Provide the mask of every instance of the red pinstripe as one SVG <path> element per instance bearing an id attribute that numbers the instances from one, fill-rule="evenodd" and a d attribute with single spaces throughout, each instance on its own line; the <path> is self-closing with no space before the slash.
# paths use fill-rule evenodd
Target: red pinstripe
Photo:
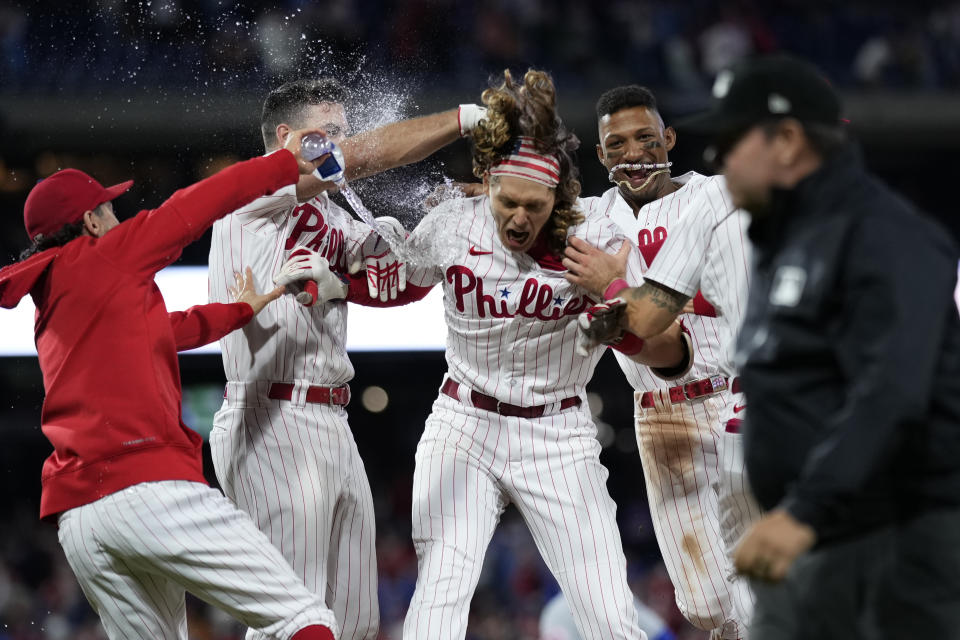
<path id="1" fill-rule="evenodd" d="M 418 583 L 404 627 L 404 638 L 463 638 L 467 608 L 477 581 L 484 552 L 506 500 L 516 503 L 564 590 L 568 591 L 584 636 L 590 638 L 640 638 L 625 575 L 625 562 L 615 522 L 615 508 L 602 484 L 595 430 L 587 414 L 577 410 L 533 420 L 502 417 L 442 395 L 437 399 L 417 451 L 412 522 L 419 561 Z M 557 320 L 536 320 L 520 316 L 506 319 L 483 316 L 474 297 L 464 299 L 464 314 L 456 310 L 445 274 L 448 264 L 419 274 L 420 285 L 443 281 L 449 331 L 447 357 L 450 376 L 468 393 L 471 388 L 517 405 L 547 404 L 582 392 L 602 351 L 584 359 L 572 353 L 576 314 L 569 314 Z M 516 309 L 524 281 L 532 277 L 566 300 L 583 294 L 563 279 L 563 273 L 542 270 L 506 251 L 496 238 L 485 198 L 453 202 L 437 215 L 452 213 L 459 219 L 453 231 L 464 251 L 455 264 L 467 267 L 483 282 L 483 293 L 500 298 L 498 289 L 508 289 L 507 310 Z M 622 240 L 606 222 L 578 226 L 575 233 L 613 253 Z M 474 245 L 493 250 L 490 255 L 468 256 L 467 249 Z M 544 471 L 555 490 L 544 497 Z M 555 438 L 546 438 L 550 425 L 556 432 Z"/>
<path id="2" fill-rule="evenodd" d="M 342 638 L 375 637 L 377 620 L 375 577 L 373 508 L 365 473 L 341 411 L 318 405 L 306 405 L 302 409 L 280 410 L 291 403 L 267 400 L 265 406 L 220 412 L 211 437 L 211 448 L 223 451 L 229 448 L 224 442 L 223 433 L 232 430 L 246 430 L 243 425 L 272 424 L 274 439 L 268 446 L 278 452 L 269 464 L 282 467 L 273 474 L 264 469 L 264 480 L 252 499 L 258 504 L 264 499 L 280 500 L 276 491 L 284 483 L 286 500 L 278 502 L 278 509 L 292 518 L 288 524 L 285 516 L 282 528 L 268 522 L 260 522 L 310 589 L 323 594 L 330 588 L 331 605 L 344 628 Z M 226 470 L 218 467 L 218 476 L 250 477 L 243 466 L 263 464 L 257 448 L 251 448 L 244 459 L 239 452 L 220 457 L 241 462 Z M 224 490 L 229 493 L 234 482 L 223 482 Z M 313 459 L 315 467 L 305 468 L 302 463 Z M 251 512 L 258 511 L 234 495 Z M 303 488 L 299 493 L 292 491 L 295 485 Z"/>
<path id="3" fill-rule="evenodd" d="M 750 610 L 733 604 L 744 595 L 741 587 L 731 586 L 725 578 L 732 568 L 720 549 L 720 511 L 710 486 L 721 474 L 721 457 L 707 452 L 716 450 L 720 429 L 719 416 L 705 423 L 699 412 L 691 412 L 690 418 L 695 440 L 686 440 L 686 458 L 694 471 L 680 477 L 677 485 L 662 477 L 657 460 L 664 459 L 667 452 L 659 450 L 654 440 L 646 451 L 641 441 L 641 452 L 645 458 L 644 469 L 654 515 L 657 535 L 669 572 L 677 590 L 678 603 L 692 622 L 705 628 L 718 627 L 715 636 L 733 637 L 740 628 L 738 620 Z M 696 364 L 688 377 L 681 381 L 703 378 L 722 370 L 728 376 L 730 370 L 728 344 L 735 336 L 735 330 L 727 327 L 731 319 L 739 321 L 739 299 L 734 312 L 726 298 L 714 292 L 725 284 L 706 279 L 735 269 L 739 280 L 744 277 L 744 265 L 733 265 L 728 262 L 738 253 L 743 256 L 743 242 L 719 246 L 725 239 L 711 235 L 716 221 L 727 213 L 718 181 L 688 174 L 678 180 L 686 185 L 676 192 L 642 207 L 636 217 L 613 187 L 601 197 L 583 200 L 585 209 L 593 215 L 602 213 L 618 222 L 632 240 L 638 237 L 637 229 L 647 229 L 654 238 L 661 227 L 667 231 L 667 239 L 646 275 L 668 286 L 690 294 L 700 287 L 713 303 L 721 302 L 723 317 L 714 319 L 687 315 L 687 322 L 694 336 Z M 646 370 L 617 354 L 621 365 L 635 389 L 645 391 L 667 386 Z M 687 563 L 679 541 L 691 533 L 695 550 L 710 565 L 704 581 Z M 676 225 L 685 228 L 679 238 L 696 237 L 704 245 L 682 244 L 673 233 Z M 657 416 L 662 410 L 646 410 L 641 415 L 652 424 L 643 429 L 656 429 Z M 698 272 L 712 259 L 718 260 L 721 268 L 706 267 L 703 283 Z M 695 518 L 704 518 L 703 530 L 692 526 Z M 697 219 L 698 228 L 683 220 L 686 216 Z M 696 284 L 683 280 L 692 272 L 696 274 Z M 699 215 L 707 216 L 699 223 Z"/>
<path id="4" fill-rule="evenodd" d="M 247 517 L 235 509 L 217 492 L 197 483 L 179 482 L 142 483 L 62 515 L 60 525 L 61 543 L 90 601 L 99 610 L 110 639 L 135 637 L 177 640 L 187 637 L 184 588 L 246 622 L 275 635 L 288 636 L 311 624 L 334 625 L 333 614 L 303 587 L 279 554 Z"/>
<path id="5" fill-rule="evenodd" d="M 222 485 L 256 517 L 311 588 L 325 594 L 328 574 L 335 593 L 333 606 L 349 623 L 343 637 L 376 635 L 377 619 L 375 585 L 369 574 L 375 574 L 372 501 L 360 461 L 355 462 L 343 505 L 337 501 L 336 487 L 345 486 L 340 466 L 355 456 L 355 445 L 344 427 L 322 428 L 313 437 L 305 427 L 327 424 L 327 419 L 306 409 L 290 412 L 275 402 L 258 410 L 248 409 L 237 414 L 249 424 L 230 426 L 243 431 L 232 439 L 222 435 L 211 439 L 214 450 Z M 236 332 L 222 340 L 225 371 L 229 381 L 281 381 L 333 386 L 349 381 L 354 371 L 344 350 L 346 305 L 338 303 L 307 309 L 286 295 L 263 311 L 243 332 Z M 268 282 L 287 256 L 285 241 L 298 220 L 289 215 L 297 205 L 291 193 L 263 198 L 223 220 L 221 228 L 215 229 L 211 251 L 211 300 L 225 299 L 233 274 L 225 265 L 251 265 L 258 287 Z M 363 254 L 370 229 L 322 196 L 310 201 L 323 217 L 328 230 L 322 238 L 313 230 L 298 235 L 297 247 L 316 241 L 321 251 L 335 234 L 343 234 L 344 263 L 351 264 Z M 331 501 L 328 507 L 310 505 L 307 493 Z M 316 478 L 306 472 L 310 458 L 323 469 Z M 345 545 L 328 560 L 325 550 L 330 544 Z M 329 454 L 333 450 L 349 452 L 345 457 Z M 313 567 L 322 556 L 323 572 Z M 232 417 L 223 411 L 222 422 L 228 423 Z M 231 470 L 225 479 L 221 470 Z"/>

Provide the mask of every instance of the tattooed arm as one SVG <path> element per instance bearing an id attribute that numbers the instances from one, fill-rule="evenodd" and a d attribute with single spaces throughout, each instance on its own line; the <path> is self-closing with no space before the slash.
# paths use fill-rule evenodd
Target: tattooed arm
<path id="1" fill-rule="evenodd" d="M 628 302 L 623 328 L 644 339 L 650 338 L 665 331 L 683 310 L 684 306 L 690 298 L 683 294 L 654 282 L 647 280 L 640 287 L 625 289 L 618 295 Z"/>

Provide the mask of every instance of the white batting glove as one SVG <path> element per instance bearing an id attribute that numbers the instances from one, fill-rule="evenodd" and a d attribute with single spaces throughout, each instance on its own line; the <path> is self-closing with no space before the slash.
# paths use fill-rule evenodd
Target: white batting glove
<path id="1" fill-rule="evenodd" d="M 590 350 L 602 344 L 608 345 L 617 343 L 623 336 L 621 322 L 627 307 L 626 301 L 621 298 L 613 298 L 590 307 L 579 315 L 576 348 L 577 355 L 588 357 Z"/>
<path id="2" fill-rule="evenodd" d="M 482 119 L 485 118 L 487 111 L 486 107 L 474 104 L 461 104 L 458 110 L 458 119 L 459 133 L 460 137 L 468 136 Z"/>
<path id="3" fill-rule="evenodd" d="M 305 306 L 311 306 L 317 303 L 324 303 L 330 300 L 346 298 L 348 287 L 335 273 L 330 270 L 328 261 L 318 253 L 306 248 L 302 247 L 295 250 L 274 276 L 274 283 L 296 290 L 296 300 Z"/>
<path id="4" fill-rule="evenodd" d="M 382 301 L 395 300 L 406 287 L 406 264 L 402 262 L 392 250 L 386 240 L 375 235 L 376 239 L 370 253 L 366 255 L 364 262 L 366 271 L 369 295 L 373 298 L 378 298 Z M 402 242 L 408 235 L 400 222 L 392 217 L 384 216 L 376 219 L 392 242 Z"/>

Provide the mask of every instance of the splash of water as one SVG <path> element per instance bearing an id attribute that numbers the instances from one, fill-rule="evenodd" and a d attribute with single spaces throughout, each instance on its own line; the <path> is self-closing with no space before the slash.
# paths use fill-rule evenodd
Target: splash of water
<path id="1" fill-rule="evenodd" d="M 457 243 L 452 231 L 456 226 L 455 221 L 451 219 L 453 208 L 449 207 L 440 208 L 435 215 L 426 216 L 418 226 L 416 234 L 406 237 L 400 234 L 391 226 L 381 225 L 344 179 L 337 181 L 338 188 L 358 216 L 385 240 L 400 260 L 414 267 L 427 267 L 448 264 L 456 254 Z"/>

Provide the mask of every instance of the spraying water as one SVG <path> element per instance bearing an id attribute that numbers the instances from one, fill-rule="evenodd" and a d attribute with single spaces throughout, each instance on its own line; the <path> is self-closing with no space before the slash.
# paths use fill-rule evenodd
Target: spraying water
<path id="1" fill-rule="evenodd" d="M 428 266 L 440 263 L 447 252 L 443 251 L 452 243 L 442 240 L 449 235 L 442 230 L 450 227 L 445 224 L 430 223 L 431 229 L 427 232 L 421 231 L 418 238 L 431 238 L 431 243 L 417 243 L 416 248 L 392 226 L 380 224 L 354 191 L 347 183 L 344 172 L 344 160 L 342 152 L 337 144 L 321 134 L 308 134 L 301 142 L 301 155 L 308 160 L 315 160 L 326 155 L 327 157 L 315 171 L 315 175 L 322 180 L 334 182 L 355 213 L 381 237 L 385 240 L 400 260 L 415 266 Z M 456 196 L 456 192 L 461 191 L 448 183 L 442 191 L 446 200 Z M 443 218 L 442 213 L 434 218 Z"/>
<path id="2" fill-rule="evenodd" d="M 400 260 L 414 267 L 427 267 L 449 263 L 456 254 L 457 241 L 451 231 L 456 228 L 455 221 L 450 219 L 450 208 L 437 210 L 435 215 L 426 216 L 419 225 L 416 234 L 407 238 L 401 235 L 391 226 L 380 225 L 346 181 L 342 178 L 336 183 L 344 197 L 360 218 L 374 229 L 377 234 L 386 241 Z"/>

